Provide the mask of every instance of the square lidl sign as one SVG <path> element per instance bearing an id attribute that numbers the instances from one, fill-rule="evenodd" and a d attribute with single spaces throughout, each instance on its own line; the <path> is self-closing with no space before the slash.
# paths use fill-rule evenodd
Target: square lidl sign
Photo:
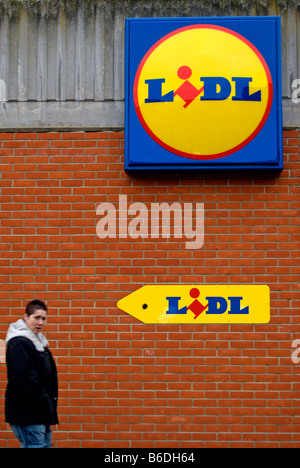
<path id="1" fill-rule="evenodd" d="M 125 170 L 236 169 L 282 169 L 282 145 L 280 17 L 275 17 L 215 18 L 126 19 L 126 117 Z"/>

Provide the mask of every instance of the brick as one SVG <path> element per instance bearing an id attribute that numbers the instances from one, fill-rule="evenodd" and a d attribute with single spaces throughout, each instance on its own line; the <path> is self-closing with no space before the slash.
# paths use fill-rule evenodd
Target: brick
<path id="1" fill-rule="evenodd" d="M 124 132 L 42 132 L 2 133 L 0 154 L 1 185 L 0 266 L 0 339 L 4 339 L 9 323 L 22 316 L 25 303 L 35 296 L 47 300 L 50 312 L 46 333 L 58 365 L 60 385 L 59 411 L 61 424 L 54 432 L 55 447 L 203 447 L 300 447 L 297 399 L 299 366 L 291 361 L 292 342 L 300 337 L 298 314 L 300 303 L 298 279 L 299 275 L 299 130 L 284 130 L 285 170 L 277 175 L 212 174 L 171 176 L 128 176 L 123 172 Z M 271 289 L 271 323 L 266 325 L 144 325 L 117 308 L 116 301 L 145 284 L 198 283 L 249 283 L 268 284 Z M 102 202 L 118 203 L 120 194 L 128 196 L 128 203 L 141 202 L 147 205 L 160 202 L 200 202 L 205 204 L 205 236 L 203 249 L 186 251 L 182 239 L 98 239 L 96 235 L 96 206 Z M 0 424 L 0 447 L 10 447 L 18 445 L 2 417 Z M 5 366 L 0 363 L 0 400 L 3 404 L 6 381 Z"/>

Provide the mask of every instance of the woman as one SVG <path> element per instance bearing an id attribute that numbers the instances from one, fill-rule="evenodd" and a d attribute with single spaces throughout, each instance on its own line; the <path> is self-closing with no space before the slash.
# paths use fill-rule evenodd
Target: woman
<path id="1" fill-rule="evenodd" d="M 6 421 L 10 424 L 15 436 L 19 439 L 22 448 L 51 448 L 52 442 L 52 432 L 50 426 L 58 424 L 57 413 L 57 406 L 58 384 L 56 366 L 46 339 L 41 332 L 45 324 L 47 313 L 47 306 L 42 301 L 34 300 L 28 304 L 23 318 L 10 325 L 6 339 L 7 350 L 6 358 L 8 382 L 6 391 L 5 406 Z"/>

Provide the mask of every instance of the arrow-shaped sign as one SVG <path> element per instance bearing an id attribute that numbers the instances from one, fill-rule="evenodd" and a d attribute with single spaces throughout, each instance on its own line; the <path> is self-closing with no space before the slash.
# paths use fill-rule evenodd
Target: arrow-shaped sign
<path id="1" fill-rule="evenodd" d="M 270 322 L 270 291 L 268 285 L 146 285 L 120 300 L 117 305 L 120 309 L 144 323 L 199 324 L 217 323 L 222 324 L 265 323 Z"/>

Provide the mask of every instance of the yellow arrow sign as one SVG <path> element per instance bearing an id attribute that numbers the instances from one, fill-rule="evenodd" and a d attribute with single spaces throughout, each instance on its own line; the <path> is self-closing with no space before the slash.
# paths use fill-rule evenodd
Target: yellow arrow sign
<path id="1" fill-rule="evenodd" d="M 120 300 L 117 305 L 120 309 L 144 323 L 197 324 L 219 324 L 270 323 L 270 288 L 266 285 L 146 285 Z"/>

